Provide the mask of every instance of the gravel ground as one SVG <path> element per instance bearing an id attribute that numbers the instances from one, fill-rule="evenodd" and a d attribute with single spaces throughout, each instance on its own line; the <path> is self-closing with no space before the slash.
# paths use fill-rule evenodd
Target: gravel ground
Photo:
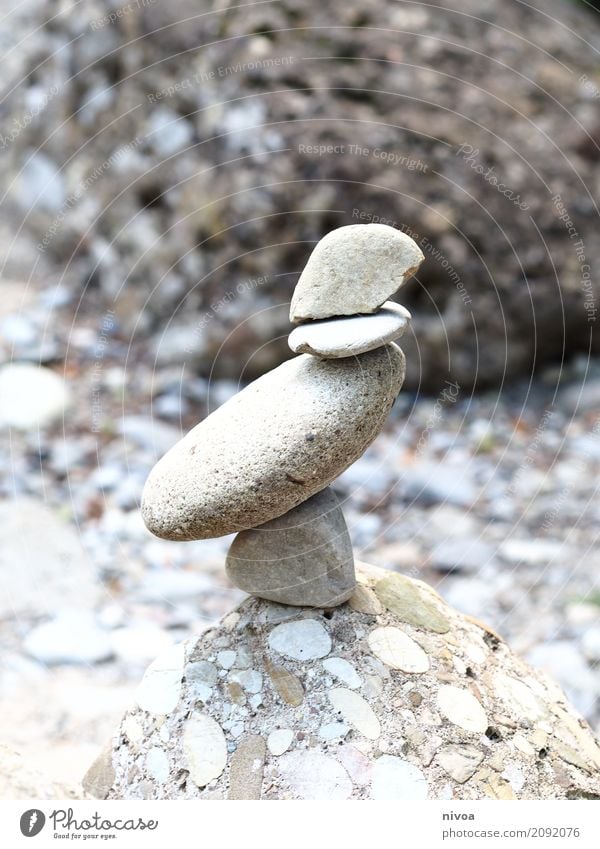
<path id="1" fill-rule="evenodd" d="M 143 528 L 138 509 L 142 486 L 151 466 L 181 434 L 238 390 L 234 382 L 200 380 L 185 363 L 156 367 L 147 348 L 131 348 L 116 316 L 79 314 L 67 290 L 36 291 L 4 282 L 0 316 L 0 383 L 17 361 L 41 362 L 64 382 L 71 398 L 62 416 L 39 428 L 32 421 L 31 402 L 44 406 L 43 394 L 31 376 L 20 375 L 18 396 L 0 405 L 2 451 L 0 460 L 0 638 L 3 648 L 0 672 L 0 708 L 4 741 L 22 752 L 29 766 L 42 768 L 54 781 L 76 783 L 115 727 L 146 665 L 164 646 L 203 630 L 243 596 L 228 584 L 222 564 L 231 538 L 176 544 L 155 539 Z M 600 607 L 597 480 L 600 463 L 600 363 L 581 359 L 562 367 L 547 368 L 529 382 L 474 397 L 440 377 L 439 395 L 424 397 L 401 393 L 385 429 L 365 455 L 335 482 L 359 559 L 425 579 L 459 610 L 490 623 L 517 651 L 558 679 L 577 709 L 600 731 Z M 19 414 L 30 419 L 29 427 L 11 428 L 6 420 Z"/>

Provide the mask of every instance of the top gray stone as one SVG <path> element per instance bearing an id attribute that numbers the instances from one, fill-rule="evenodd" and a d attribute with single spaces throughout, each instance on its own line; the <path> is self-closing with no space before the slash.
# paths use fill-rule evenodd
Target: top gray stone
<path id="1" fill-rule="evenodd" d="M 187 540 L 215 537 L 258 526 L 284 514 L 324 488 L 359 457 L 380 431 L 404 379 L 404 354 L 394 343 L 351 359 L 321 360 L 309 355 L 297 356 L 255 381 L 194 428 L 159 461 L 149 475 L 142 496 L 142 515 L 149 530 L 164 539 Z"/>
<path id="2" fill-rule="evenodd" d="M 424 257 L 416 243 L 407 235 L 389 226 L 380 224 L 343 226 L 329 233 L 317 244 L 300 277 L 291 301 L 290 320 L 294 323 L 337 316 L 373 313 L 400 288 L 407 279 L 416 272 Z"/>

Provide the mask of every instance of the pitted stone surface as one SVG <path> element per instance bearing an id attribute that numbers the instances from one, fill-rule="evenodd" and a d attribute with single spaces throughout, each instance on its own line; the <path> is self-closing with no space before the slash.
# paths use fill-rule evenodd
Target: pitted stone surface
<path id="1" fill-rule="evenodd" d="M 142 493 L 142 515 L 147 526 L 156 536 L 176 540 L 206 539 L 255 527 L 286 513 L 327 486 L 358 458 L 381 430 L 404 379 L 405 364 L 403 352 L 392 343 L 354 358 L 324 361 L 306 354 L 293 358 L 249 385 L 189 432 L 153 467 Z"/>
<path id="2" fill-rule="evenodd" d="M 383 224 L 359 224 L 337 228 L 323 237 L 312 252 L 295 289 L 290 308 L 290 320 L 294 323 L 310 320 L 375 312 L 418 268 L 424 257 L 418 245 L 405 233 Z"/>
<path id="3" fill-rule="evenodd" d="M 186 642 L 182 677 L 175 676 L 180 690 L 176 704 L 163 716 L 134 707 L 128 712 L 94 775 L 101 779 L 88 782 L 88 789 L 114 799 L 213 799 L 217 798 L 410 800 L 415 799 L 552 799 L 600 797 L 600 749 L 589 728 L 570 707 L 560 691 L 479 624 L 454 611 L 420 582 L 414 582 L 414 592 L 428 595 L 448 627 L 444 634 L 407 622 L 389 609 L 367 614 L 344 605 L 325 612 L 297 607 L 285 621 L 274 624 L 283 608 L 259 599 L 246 599 L 223 623 Z M 422 672 L 399 670 L 377 656 L 392 628 L 406 635 L 425 655 L 429 664 Z M 359 585 L 370 591 L 387 576 L 384 570 L 365 566 L 358 569 Z M 235 652 L 234 667 L 215 672 L 219 652 Z M 387 659 L 404 658 L 407 644 L 402 640 Z M 210 688 L 205 702 L 197 700 L 197 684 Z M 525 686 L 505 690 L 507 678 Z"/>

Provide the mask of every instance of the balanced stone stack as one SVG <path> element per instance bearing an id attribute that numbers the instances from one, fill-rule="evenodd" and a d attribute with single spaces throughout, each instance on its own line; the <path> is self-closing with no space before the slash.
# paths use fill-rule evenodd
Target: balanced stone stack
<path id="1" fill-rule="evenodd" d="M 404 353 L 393 342 L 408 328 L 410 313 L 389 299 L 422 262 L 424 256 L 411 238 L 387 225 L 351 225 L 332 231 L 317 244 L 300 278 L 291 303 L 290 320 L 298 325 L 289 336 L 290 348 L 299 355 L 255 381 L 194 428 L 160 460 L 150 474 L 143 493 L 142 511 L 147 527 L 160 538 L 191 541 L 237 532 L 227 559 L 227 573 L 234 584 L 254 596 L 290 605 L 334 608 L 348 599 L 355 589 L 354 561 L 350 539 L 339 502 L 329 485 L 360 456 L 380 432 L 405 377 Z"/>

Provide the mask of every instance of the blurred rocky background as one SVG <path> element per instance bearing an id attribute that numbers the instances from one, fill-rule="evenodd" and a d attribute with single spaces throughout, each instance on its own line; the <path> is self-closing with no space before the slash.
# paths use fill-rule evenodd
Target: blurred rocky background
<path id="1" fill-rule="evenodd" d="M 227 584 L 222 566 L 229 539 L 175 545 L 154 539 L 144 529 L 137 510 L 143 481 L 154 462 L 185 431 L 251 379 L 290 356 L 286 343 L 290 294 L 317 239 L 334 227 L 377 220 L 403 229 L 419 242 L 427 260 L 398 296 L 414 313 L 412 332 L 403 342 L 409 365 L 407 383 L 385 433 L 339 483 L 350 530 L 360 558 L 426 578 L 456 607 L 491 623 L 513 647 L 550 672 L 596 729 L 600 726 L 600 607 L 597 484 L 600 460 L 597 266 L 600 139 L 600 18 L 590 4 L 556 0 L 464 0 L 431 5 L 391 0 L 348 0 L 334 9 L 302 0 L 258 2 L 237 7 L 221 2 L 10 0 L 0 26 L 2 65 L 0 104 L 0 436 L 4 450 L 0 456 L 0 706 L 5 741 L 57 783 L 76 783 L 123 710 L 145 665 L 163 646 L 196 632 L 225 612 L 240 595 Z"/>

